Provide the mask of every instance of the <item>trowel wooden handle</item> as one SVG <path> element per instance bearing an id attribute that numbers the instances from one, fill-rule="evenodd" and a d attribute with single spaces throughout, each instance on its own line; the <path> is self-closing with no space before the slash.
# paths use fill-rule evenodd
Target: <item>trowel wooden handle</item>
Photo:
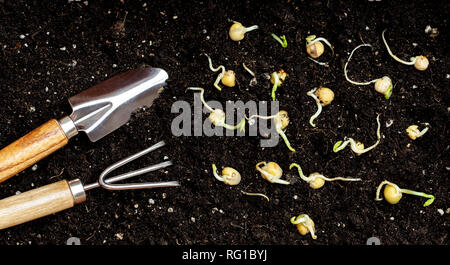
<path id="1" fill-rule="evenodd" d="M 84 201 L 86 197 L 80 181 L 78 180 L 68 182 L 65 180 L 61 180 L 61 181 L 38 188 L 0 200 L 0 229 L 6 228 L 23 223 L 45 216 L 73 207 L 76 204 Z"/>
<path id="2" fill-rule="evenodd" d="M 14 142 L 0 151 L 0 183 L 6 180 L 39 161 L 68 143 L 68 139 L 64 131 L 57 120 L 53 119 L 40 126 Z"/>

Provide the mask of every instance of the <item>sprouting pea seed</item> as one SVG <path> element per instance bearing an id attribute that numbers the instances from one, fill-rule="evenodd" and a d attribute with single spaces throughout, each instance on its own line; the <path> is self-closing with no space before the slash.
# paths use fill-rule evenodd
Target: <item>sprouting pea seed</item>
<path id="1" fill-rule="evenodd" d="M 321 56 L 324 52 L 324 46 L 320 41 L 316 41 L 318 42 L 315 42 L 306 46 L 306 50 L 309 55 L 313 58 L 315 59 Z"/>
<path id="2" fill-rule="evenodd" d="M 325 180 L 321 177 L 317 177 L 315 178 L 309 182 L 309 186 L 314 189 L 318 189 L 322 187 L 325 183 Z M 309 174 L 309 178 L 313 177 L 314 175 L 318 175 L 323 176 L 320 173 L 316 172 Z"/>
<path id="3" fill-rule="evenodd" d="M 386 201 L 391 204 L 397 204 L 400 200 L 402 197 L 402 193 L 397 190 L 393 185 L 389 184 L 387 184 L 384 189 L 384 196 Z"/>
<path id="4" fill-rule="evenodd" d="M 424 56 L 417 56 L 415 61 L 414 66 L 417 70 L 423 71 L 427 69 L 429 65 L 429 60 Z"/>
<path id="5" fill-rule="evenodd" d="M 387 94 L 392 92 L 392 81 L 388 76 L 384 76 L 376 81 L 374 86 L 376 91 L 386 96 Z M 388 98 L 390 96 L 389 94 Z"/>
<path id="6" fill-rule="evenodd" d="M 221 80 L 222 84 L 228 87 L 234 87 L 235 85 L 235 72 L 232 70 L 227 70 Z"/>
<path id="7" fill-rule="evenodd" d="M 318 97 L 321 102 L 322 106 L 325 106 L 330 104 L 334 99 L 334 93 L 331 89 L 324 87 L 320 87 L 315 91 L 315 95 Z"/>
<path id="8" fill-rule="evenodd" d="M 228 185 L 237 185 L 239 184 L 241 180 L 241 176 L 239 172 L 233 168 L 229 167 L 225 167 L 222 171 L 222 176 L 224 180 L 223 182 Z"/>

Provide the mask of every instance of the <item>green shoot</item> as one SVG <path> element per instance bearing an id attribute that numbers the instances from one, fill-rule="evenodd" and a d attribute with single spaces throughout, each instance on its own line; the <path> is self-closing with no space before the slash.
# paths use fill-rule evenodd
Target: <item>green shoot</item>
<path id="1" fill-rule="evenodd" d="M 280 179 L 283 173 L 282 169 L 281 168 L 278 164 L 274 162 L 270 162 L 266 163 L 267 162 L 263 161 L 256 164 L 256 168 L 261 174 L 263 178 L 271 183 L 274 183 L 287 185 L 291 184 L 290 182 L 283 180 Z M 263 165 L 263 167 L 259 166 Z"/>
<path id="2" fill-rule="evenodd" d="M 295 216 L 290 219 L 290 222 L 295 225 L 296 225 L 298 230 L 301 235 L 305 235 L 310 232 L 312 239 L 317 239 L 317 237 L 315 234 L 315 225 L 311 218 L 306 214 L 301 214 L 296 217 Z"/>
<path id="3" fill-rule="evenodd" d="M 280 43 L 283 48 L 286 48 L 287 46 L 287 41 L 285 37 L 285 35 L 283 35 L 279 37 L 273 33 L 271 33 L 271 35 L 276 41 Z"/>
<path id="4" fill-rule="evenodd" d="M 287 76 L 287 73 L 283 71 L 285 70 L 280 69 L 278 72 L 273 72 L 271 75 L 270 81 L 273 85 L 271 94 L 273 102 L 274 100 L 275 102 L 276 98 L 275 93 L 279 85 L 280 86 L 281 86 Z"/>
<path id="5" fill-rule="evenodd" d="M 322 110 L 322 105 L 319 99 L 314 93 L 317 89 L 318 88 L 315 88 L 306 93 L 308 96 L 312 97 L 315 101 L 318 108 L 315 114 L 313 114 L 310 118 L 309 122 L 312 127 L 316 127 L 316 126 L 313 121 L 319 116 Z"/>
<path id="6" fill-rule="evenodd" d="M 300 178 L 309 184 L 311 188 L 316 189 L 320 188 L 324 185 L 325 181 L 334 181 L 338 180 L 345 181 L 361 181 L 361 179 L 359 178 L 346 178 L 340 177 L 332 178 L 328 178 L 319 173 L 316 172 L 312 173 L 307 177 L 304 175 L 302 170 L 299 164 L 295 163 L 292 163 L 289 168 L 290 170 L 291 168 L 296 167 L 298 171 Z"/>
<path id="7" fill-rule="evenodd" d="M 290 151 L 295 152 L 295 149 L 291 146 L 289 141 L 283 130 L 288 124 L 289 122 L 289 118 L 286 111 L 281 111 L 276 114 L 271 116 L 252 115 L 248 120 L 251 120 L 255 118 L 268 119 L 274 119 L 275 128 L 278 133 L 283 139 L 286 145 Z"/>
<path id="8" fill-rule="evenodd" d="M 195 87 L 188 87 L 187 90 L 189 90 L 200 91 L 200 95 L 201 99 L 202 102 L 205 106 L 211 113 L 208 118 L 215 126 L 220 126 L 230 130 L 235 130 L 239 128 L 240 131 L 245 131 L 245 118 L 244 118 L 236 125 L 230 125 L 225 123 L 226 116 L 222 109 L 213 109 L 208 105 L 204 99 L 204 90 L 203 88 Z"/>
<path id="9" fill-rule="evenodd" d="M 349 63 L 354 52 L 358 49 L 362 47 L 372 47 L 372 45 L 368 44 L 362 44 L 357 46 L 357 47 L 353 49 L 347 61 L 344 66 L 344 75 L 347 81 L 355 85 L 369 85 L 373 83 L 374 83 L 374 87 L 377 92 L 383 94 L 387 100 L 388 99 L 389 99 L 392 94 L 392 81 L 389 77 L 385 76 L 381 78 L 374 79 L 370 81 L 364 82 L 360 82 L 354 81 L 349 78 L 347 73 L 347 69 L 348 63 Z"/>
<path id="10" fill-rule="evenodd" d="M 428 59 L 424 56 L 419 56 L 411 57 L 409 62 L 403 60 L 399 58 L 395 55 L 392 52 L 386 41 L 385 36 L 384 36 L 387 29 L 384 29 L 382 33 L 382 38 L 385 45 L 390 56 L 400 63 L 407 65 L 414 65 L 417 70 L 423 71 L 427 69 L 429 64 L 429 63 Z"/>
<path id="11" fill-rule="evenodd" d="M 395 184 L 386 180 L 382 182 L 381 182 L 377 189 L 376 193 L 376 197 L 375 200 L 380 201 L 382 200 L 380 196 L 381 189 L 385 184 L 386 186 L 384 190 L 384 199 L 391 204 L 396 204 L 399 202 L 402 197 L 402 193 L 423 197 L 428 199 L 424 204 L 423 206 L 426 207 L 430 205 L 434 202 L 435 198 L 433 195 L 428 194 L 421 192 L 414 191 L 406 189 L 402 189 L 400 188 Z"/>
<path id="12" fill-rule="evenodd" d="M 220 91 L 223 89 L 218 85 L 221 80 L 224 76 L 226 71 L 225 67 L 222 65 L 220 65 L 216 68 L 213 67 L 211 58 L 210 57 L 210 56 L 205 53 L 202 53 L 208 58 L 209 66 L 210 70 L 214 72 L 216 72 L 220 70 L 222 70 L 217 77 L 214 83 L 214 87 Z"/>
<path id="13" fill-rule="evenodd" d="M 377 132 L 377 140 L 375 144 L 369 147 L 364 149 L 364 145 L 355 141 L 354 139 L 350 138 L 349 138 L 343 142 L 344 141 L 337 141 L 333 147 L 333 152 L 338 152 L 342 150 L 350 143 L 351 147 L 351 150 L 357 154 L 358 155 L 365 153 L 371 150 L 377 146 L 380 143 L 381 139 L 380 127 L 381 127 L 380 123 L 379 118 L 380 115 L 377 115 L 377 125 L 378 123 Z"/>
<path id="14" fill-rule="evenodd" d="M 228 185 L 237 185 L 239 184 L 241 180 L 241 176 L 239 172 L 236 170 L 230 167 L 225 167 L 222 171 L 222 176 L 220 176 L 217 172 L 217 168 L 215 164 L 212 164 L 212 168 L 214 177 L 218 180 Z"/>
<path id="15" fill-rule="evenodd" d="M 240 192 L 242 193 L 249 196 L 259 196 L 265 198 L 269 203 L 270 201 L 270 200 L 265 194 L 259 193 L 251 193 L 243 191 Z"/>

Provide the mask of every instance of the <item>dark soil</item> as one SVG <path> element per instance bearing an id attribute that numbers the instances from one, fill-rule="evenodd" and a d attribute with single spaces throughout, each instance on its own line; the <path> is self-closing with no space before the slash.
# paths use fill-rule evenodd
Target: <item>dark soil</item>
<path id="1" fill-rule="evenodd" d="M 102 170 L 112 163 L 164 139 L 169 144 L 163 149 L 137 161 L 121 172 L 155 163 L 167 156 L 177 164 L 173 167 L 145 176 L 145 180 L 179 180 L 182 186 L 178 188 L 113 192 L 99 189 L 88 191 L 88 201 L 69 210 L 1 231 L 0 243 L 4 245 L 29 244 L 65 244 L 69 237 L 78 237 L 83 245 L 114 244 L 219 244 L 365 244 L 368 238 L 376 236 L 386 245 L 411 244 L 448 244 L 449 218 L 449 126 L 448 3 L 444 1 L 263 1 L 107 1 L 16 1 L 0 0 L 0 145 L 5 146 L 51 118 L 60 118 L 71 113 L 67 98 L 121 72 L 148 65 L 165 69 L 171 76 L 165 91 L 152 107 L 137 112 L 127 124 L 96 143 L 91 143 L 83 133 L 72 139 L 67 146 L 38 163 L 36 170 L 28 169 L 1 185 L 0 198 L 6 197 L 64 179 L 80 178 L 85 183 L 95 182 Z M 207 100 L 270 101 L 271 84 L 263 75 L 283 68 L 290 75 L 276 93 L 281 107 L 289 112 L 291 122 L 286 133 L 297 153 L 290 152 L 282 142 L 274 148 L 260 148 L 260 137 L 174 137 L 171 132 L 171 122 L 178 114 L 169 111 L 176 100 L 193 101 L 193 92 L 184 92 L 188 86 L 205 87 Z M 374 200 L 377 185 L 386 178 L 402 187 L 433 194 L 437 198 L 431 206 L 423 208 L 424 198 L 406 195 L 397 206 Z M 370 86 L 355 86 L 344 80 L 343 67 L 350 51 L 362 42 L 372 44 L 375 49 L 364 48 L 355 54 L 349 66 L 351 79 L 364 81 L 387 75 L 391 77 L 395 85 L 392 98 L 387 101 Z M 382 144 L 366 154 L 357 157 L 348 149 L 333 154 L 332 145 L 346 136 L 362 141 L 367 147 L 376 141 L 376 113 L 381 115 Z M 306 57 L 304 38 L 310 34 L 326 37 L 335 47 L 335 57 L 326 49 L 321 61 L 330 60 L 330 67 L 318 66 Z M 330 182 L 318 190 L 311 189 L 288 165 L 298 162 L 306 173 L 317 171 L 331 177 L 343 176 L 363 178 L 362 182 Z M 305 93 L 316 86 L 327 86 L 335 91 L 335 101 L 324 109 L 314 129 L 307 123 L 317 106 Z M 237 86 L 219 92 L 212 85 L 217 75 L 209 70 L 206 57 L 200 55 L 203 51 L 212 57 L 214 65 L 223 64 L 237 73 Z M 424 54 L 430 61 L 430 67 L 424 73 L 393 61 L 382 44 L 381 32 L 386 28 L 391 49 L 401 58 Z M 288 186 L 268 183 L 254 170 L 258 161 L 277 161 L 284 170 L 283 178 L 295 182 Z M 218 181 L 211 174 L 212 162 L 220 167 L 231 166 L 241 172 L 241 185 L 230 187 Z M 306 212 L 316 223 L 317 240 L 299 234 L 289 218 Z M 247 26 L 258 24 L 260 29 L 249 33 L 239 44 L 226 36 L 233 19 Z M 405 130 L 410 124 L 431 123 L 429 132 L 415 141 L 408 139 Z M 243 62 L 257 73 L 258 84 L 252 87 L 248 86 L 251 77 L 242 67 Z M 270 35 L 270 31 L 287 37 L 288 47 L 284 49 Z M 243 195 L 242 191 L 265 193 L 271 200 Z M 432 37 L 424 32 L 427 25 L 438 28 L 439 35 Z M 124 29 L 119 25 L 126 15 Z"/>

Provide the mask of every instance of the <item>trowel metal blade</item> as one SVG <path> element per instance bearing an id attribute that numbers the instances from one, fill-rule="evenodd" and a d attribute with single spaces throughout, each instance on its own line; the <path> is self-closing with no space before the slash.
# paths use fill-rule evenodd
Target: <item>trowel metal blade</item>
<path id="1" fill-rule="evenodd" d="M 73 111 L 70 116 L 78 131 L 84 131 L 92 142 L 94 142 L 109 134 L 127 122 L 130 118 L 132 113 L 142 107 L 150 107 L 162 91 L 168 76 L 167 72 L 162 69 L 149 67 L 147 68 L 133 70 L 117 75 L 74 96 L 68 99 Z"/>

